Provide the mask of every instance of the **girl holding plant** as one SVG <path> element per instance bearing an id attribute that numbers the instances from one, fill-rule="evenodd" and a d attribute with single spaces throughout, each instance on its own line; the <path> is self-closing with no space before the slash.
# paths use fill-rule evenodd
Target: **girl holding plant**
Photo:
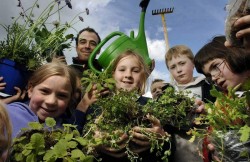
<path id="1" fill-rule="evenodd" d="M 167 134 L 163 129 L 159 120 L 151 115 L 147 115 L 146 118 L 151 123 L 151 127 L 143 127 L 135 126 L 130 130 L 126 133 L 119 133 L 116 135 L 120 136 L 119 141 L 116 141 L 118 148 L 103 145 L 96 148 L 102 159 L 102 161 L 127 161 L 132 160 L 125 156 L 128 156 L 128 152 L 126 152 L 126 148 L 128 142 L 133 142 L 134 147 L 130 149 L 134 154 L 138 154 L 142 161 L 162 161 L 160 157 L 156 157 L 156 152 L 150 152 L 151 144 L 146 134 L 154 134 L 156 138 L 161 138 Z M 146 81 L 149 75 L 149 70 L 142 57 L 133 51 L 131 50 L 127 50 L 119 55 L 112 63 L 111 68 L 112 76 L 115 81 L 116 93 L 120 93 L 123 91 L 129 92 L 136 91 L 138 95 L 138 98 L 137 102 L 141 105 L 146 104 L 148 98 L 140 97 L 145 91 Z M 97 100 L 101 100 L 101 98 L 95 98 L 101 95 L 99 94 L 104 92 L 98 92 L 97 87 L 94 85 L 92 89 L 89 93 L 92 98 L 93 103 Z M 101 137 L 103 132 L 97 132 L 95 134 L 96 138 Z M 166 150 L 169 149 L 169 145 L 166 146 Z M 99 120 L 100 116 L 96 119 Z M 126 110 L 126 107 L 122 108 Z"/>
<path id="2" fill-rule="evenodd" d="M 74 110 L 74 114 L 72 114 L 73 110 L 69 109 L 75 104 L 75 96 L 77 81 L 75 70 L 70 67 L 62 63 L 58 62 L 46 63 L 48 64 L 43 65 L 34 72 L 30 79 L 28 83 L 28 96 L 29 100 L 27 103 L 15 102 L 7 105 L 7 108 L 13 128 L 13 132 L 12 137 L 16 137 L 20 130 L 27 127 L 29 122 L 38 122 L 43 123 L 47 117 L 55 118 L 56 122 L 59 127 L 64 123 L 78 124 L 82 125 L 84 122 L 84 113 L 81 113 L 81 111 Z M 83 116 L 76 119 L 81 119 L 81 121 L 77 120 L 77 122 L 73 123 L 75 120 L 75 116 Z"/>
<path id="3" fill-rule="evenodd" d="M 250 58 L 243 49 L 237 48 L 228 48 L 223 45 L 226 40 L 224 36 L 217 36 L 210 42 L 201 48 L 195 56 L 195 66 L 198 72 L 203 74 L 227 95 L 231 95 L 229 89 L 233 89 L 237 88 L 236 94 L 244 95 L 244 90 L 245 90 L 243 85 L 249 80 L 250 76 L 250 68 L 249 64 Z M 215 146 L 206 138 L 205 138 L 203 151 L 204 155 L 204 161 L 206 162 L 211 161 L 211 158 L 216 161 L 221 161 L 218 157 L 213 155 Z M 240 150 L 233 150 L 234 152 L 230 156 L 236 155 L 229 160 L 235 160 L 246 161 L 250 160 L 246 157 L 241 157 L 240 154 L 241 148 L 236 148 Z M 223 109 L 230 109 L 230 105 L 225 108 L 218 106 L 222 103 L 217 103 L 218 99 L 215 103 L 215 106 L 220 109 L 225 113 Z M 238 121 L 232 121 L 232 123 L 226 123 L 227 127 L 228 125 L 233 123 L 238 124 L 242 123 Z"/>

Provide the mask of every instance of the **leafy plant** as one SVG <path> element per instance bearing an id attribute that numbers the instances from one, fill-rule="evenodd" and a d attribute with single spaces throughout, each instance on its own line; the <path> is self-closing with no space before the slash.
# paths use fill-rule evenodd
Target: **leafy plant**
<path id="1" fill-rule="evenodd" d="M 32 6 L 27 9 L 24 8 L 20 0 L 18 0 L 18 6 L 21 10 L 20 14 L 17 18 L 13 18 L 14 20 L 11 25 L 7 25 L 1 24 L 1 25 L 5 30 L 7 34 L 6 38 L 0 42 L 0 58 L 6 58 L 14 61 L 20 64 L 25 65 L 28 69 L 33 70 L 52 57 L 56 53 L 62 52 L 65 48 L 70 48 L 70 43 L 73 38 L 73 34 L 69 34 L 65 35 L 69 28 L 73 28 L 74 24 L 84 19 L 76 20 L 77 14 L 72 21 L 68 23 L 62 24 L 60 17 L 60 12 L 67 6 L 70 8 L 72 8 L 71 4 L 69 0 L 65 0 L 65 3 L 62 7 L 61 4 L 62 0 L 54 0 L 47 5 L 44 9 L 40 11 L 39 0 L 36 0 Z M 54 20 L 53 22 L 50 22 L 54 16 L 58 15 L 58 20 Z M 36 16 L 34 14 L 37 9 L 40 15 Z"/>
<path id="2" fill-rule="evenodd" d="M 88 143 L 86 139 L 82 138 L 74 125 L 66 124 L 63 125 L 63 129 L 55 129 L 56 123 L 53 118 L 46 118 L 45 124 L 41 124 L 37 122 L 33 122 L 29 123 L 29 128 L 23 129 L 19 137 L 15 138 L 11 151 L 9 161 L 33 162 L 40 161 L 76 161 L 93 162 L 94 156 L 86 154 L 84 150 Z"/>
<path id="3" fill-rule="evenodd" d="M 164 125 L 168 124 L 178 128 L 184 127 L 192 125 L 192 117 L 194 114 L 194 100 L 190 98 L 187 96 L 187 92 L 182 91 L 178 92 L 172 87 L 167 87 L 164 91 L 160 98 L 156 100 L 149 100 L 148 103 L 144 106 L 143 111 L 144 113 L 148 113 L 153 114 L 156 118 L 160 119 L 162 125 Z"/>
<path id="4" fill-rule="evenodd" d="M 81 81 L 82 87 L 86 87 L 85 92 L 89 92 L 94 85 L 96 85 L 98 91 L 101 91 L 108 88 L 108 89 L 113 90 L 114 90 L 116 81 L 113 79 L 111 74 L 106 71 L 103 72 L 99 74 L 93 72 L 92 70 L 88 69 L 83 72 L 83 77 L 82 75 Z"/>
<path id="5" fill-rule="evenodd" d="M 189 113 L 192 113 L 194 106 L 194 101 L 182 92 L 176 92 L 173 87 L 167 88 L 162 96 L 157 100 L 149 100 L 147 104 L 143 106 L 137 102 L 139 97 L 137 90 L 131 91 L 129 92 L 124 90 L 114 91 L 114 81 L 108 73 L 97 74 L 90 71 L 84 73 L 85 76 L 82 79 L 82 83 L 88 87 L 85 91 L 89 91 L 94 84 L 98 84 L 99 90 L 102 90 L 106 87 L 110 87 L 111 91 L 109 95 L 101 98 L 94 104 L 95 112 L 88 117 L 89 123 L 85 127 L 86 138 L 91 140 L 94 135 L 96 141 L 99 141 L 98 145 L 107 146 L 116 149 L 118 149 L 117 141 L 119 141 L 121 135 L 125 133 L 129 136 L 129 138 L 124 147 L 127 157 L 132 161 L 136 161 L 140 159 L 139 155 L 133 152 L 133 147 L 134 147 L 130 133 L 133 127 L 138 126 L 145 128 L 152 127 L 146 116 L 149 114 L 160 120 L 162 125 L 171 124 L 178 127 L 190 125 Z M 153 133 L 145 132 L 142 133 L 147 136 L 151 144 L 151 151 L 156 151 L 158 155 L 163 157 L 161 158 L 167 160 L 167 156 L 170 155 L 170 148 L 168 149 L 164 148 L 164 144 L 169 143 L 170 136 L 167 134 L 164 136 L 158 137 Z M 99 132 L 97 137 L 96 135 L 97 131 Z M 165 150 L 164 154 L 160 154 Z"/>
<path id="6" fill-rule="evenodd" d="M 236 94 L 236 90 L 240 87 L 238 85 L 236 88 L 228 90 L 228 95 L 218 91 L 214 88 L 209 92 L 218 100 L 214 103 L 206 103 L 205 107 L 207 114 L 204 115 L 196 119 L 198 124 L 199 123 L 202 125 L 206 125 L 210 127 L 209 131 L 206 129 L 192 129 L 189 133 L 193 134 L 193 139 L 197 136 L 202 138 L 207 137 L 213 145 L 214 144 L 222 159 L 227 161 L 227 158 L 238 154 L 242 156 L 248 157 L 249 151 L 247 154 L 245 143 L 250 140 L 249 113 L 250 115 L 249 109 L 247 103 L 247 97 L 249 92 L 247 91 L 245 96 L 239 98 Z M 233 157 L 229 158 L 231 161 Z"/>

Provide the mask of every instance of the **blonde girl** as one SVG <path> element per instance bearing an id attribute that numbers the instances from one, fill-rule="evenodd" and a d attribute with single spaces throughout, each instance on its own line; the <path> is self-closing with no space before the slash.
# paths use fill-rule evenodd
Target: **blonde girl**
<path id="1" fill-rule="evenodd" d="M 27 127 L 29 122 L 39 121 L 40 123 L 44 122 L 47 117 L 52 117 L 56 119 L 58 127 L 65 123 L 71 123 L 71 121 L 75 121 L 70 117 L 74 118 L 70 113 L 70 109 L 74 103 L 76 87 L 77 87 L 76 82 L 77 80 L 75 70 L 62 63 L 58 62 L 52 62 L 42 66 L 34 72 L 28 83 L 28 94 L 29 100 L 27 103 L 15 102 L 7 105 L 7 109 L 9 113 L 13 128 L 13 133 L 12 137 L 16 137 L 21 128 Z"/>

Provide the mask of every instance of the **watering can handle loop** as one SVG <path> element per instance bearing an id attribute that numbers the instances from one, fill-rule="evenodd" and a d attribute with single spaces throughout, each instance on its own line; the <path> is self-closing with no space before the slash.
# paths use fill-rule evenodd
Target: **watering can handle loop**
<path id="1" fill-rule="evenodd" d="M 115 36 L 119 36 L 124 35 L 124 33 L 117 31 L 115 32 L 114 32 L 107 36 L 104 40 L 99 43 L 90 55 L 89 59 L 88 60 L 88 64 L 90 68 L 91 69 L 96 73 L 100 73 L 102 72 L 98 70 L 94 67 L 93 63 L 95 58 L 97 54 L 97 52 L 99 52 L 102 46 L 112 38 Z"/>

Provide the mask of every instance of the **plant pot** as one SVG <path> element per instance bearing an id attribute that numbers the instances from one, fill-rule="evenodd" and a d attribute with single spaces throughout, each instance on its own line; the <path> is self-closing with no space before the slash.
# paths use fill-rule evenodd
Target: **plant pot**
<path id="1" fill-rule="evenodd" d="M 0 95 L 5 97 L 14 95 L 16 94 L 16 90 L 14 88 L 15 86 L 21 88 L 19 89 L 24 89 L 27 83 L 30 72 L 23 66 L 20 65 L 11 60 L 7 59 L 0 59 L 0 76 L 2 76 L 4 78 L 2 82 L 5 82 L 6 84 L 5 88 L 2 90 L 0 92 L 4 93 Z"/>

